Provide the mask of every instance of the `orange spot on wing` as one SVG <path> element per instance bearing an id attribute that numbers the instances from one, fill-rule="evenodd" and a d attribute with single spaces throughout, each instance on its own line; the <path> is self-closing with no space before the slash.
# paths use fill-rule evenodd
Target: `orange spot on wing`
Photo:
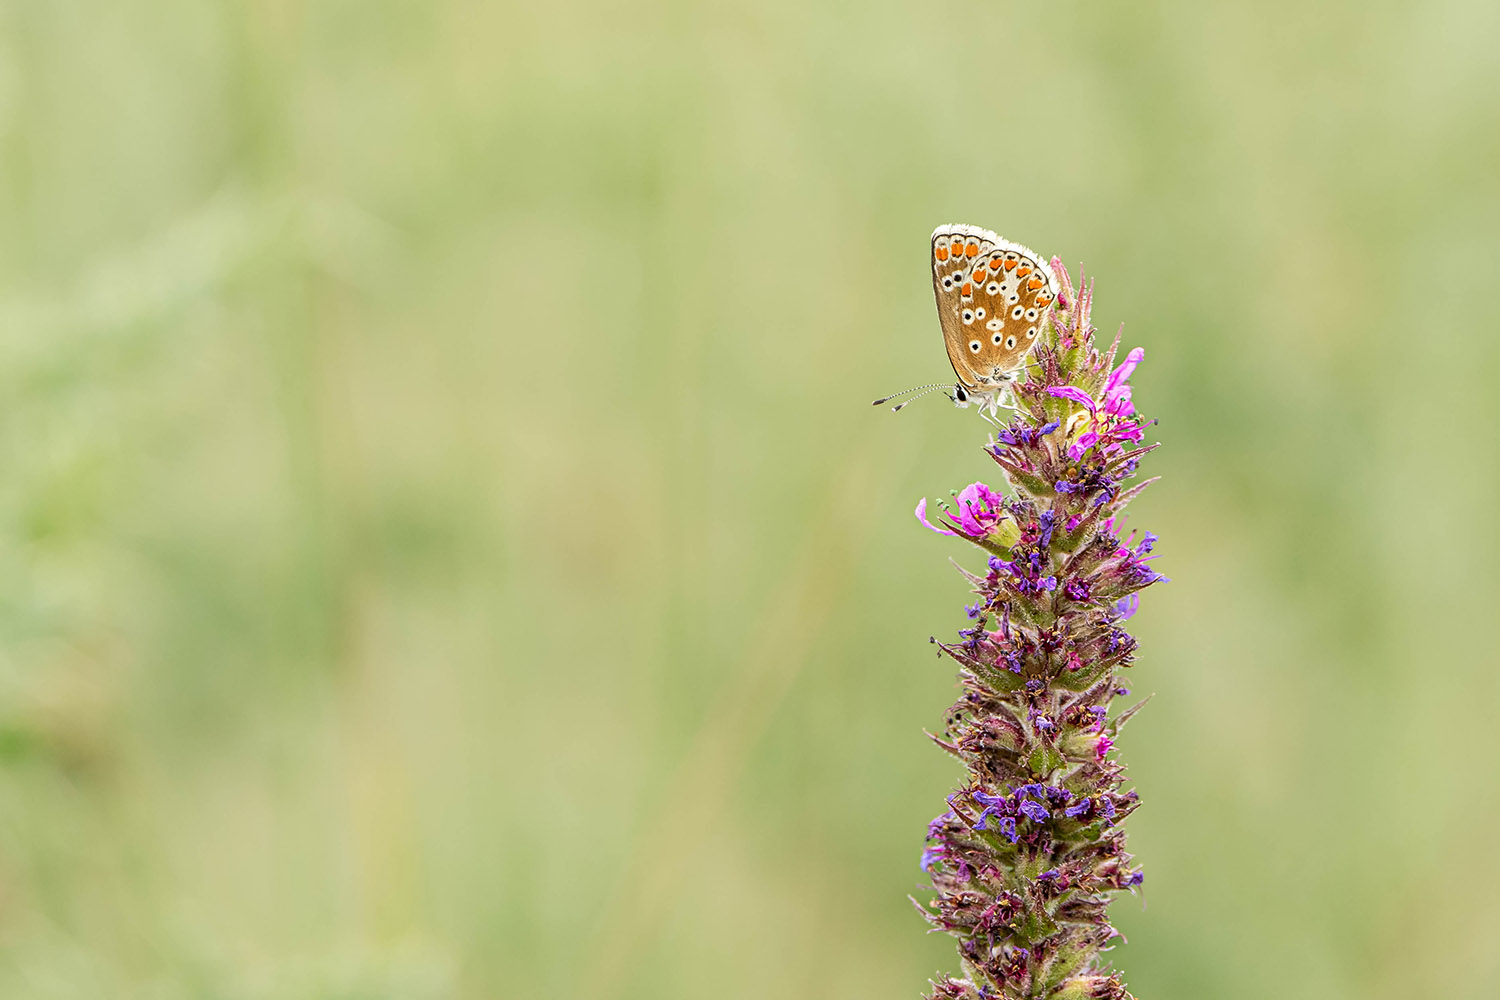
<path id="1" fill-rule="evenodd" d="M 961 295 L 964 297 L 968 297 L 972 296 L 972 285 L 966 281 L 961 288 Z"/>
<path id="2" fill-rule="evenodd" d="M 946 261 L 949 257 L 949 252 L 947 248 L 942 246 L 940 246 L 935 249 L 934 254 L 935 258 L 940 262 Z"/>
<path id="3" fill-rule="evenodd" d="M 968 242 L 965 252 L 968 257 L 972 258 L 977 256 L 979 251 L 978 243 L 973 242 Z"/>
<path id="4" fill-rule="evenodd" d="M 1004 263 L 1005 270 L 1010 271 L 1014 270 L 1016 267 L 1018 262 L 1015 260 L 1006 260 Z"/>
<path id="5" fill-rule="evenodd" d="M 1028 288 L 1034 291 L 1040 289 L 1044 283 L 1042 279 L 1038 278 L 1033 278 L 1028 283 Z"/>
<path id="6" fill-rule="evenodd" d="M 1017 276 L 1023 278 L 1030 274 L 1033 269 L 1029 266 L 1021 266 L 1016 272 Z"/>
<path id="7" fill-rule="evenodd" d="M 1045 295 L 1037 296 L 1036 305 L 1040 307 L 1050 304 L 1051 298 Z"/>
<path id="8" fill-rule="evenodd" d="M 981 265 L 973 272 L 972 280 L 974 283 L 981 284 L 985 281 L 988 275 L 983 265 Z"/>

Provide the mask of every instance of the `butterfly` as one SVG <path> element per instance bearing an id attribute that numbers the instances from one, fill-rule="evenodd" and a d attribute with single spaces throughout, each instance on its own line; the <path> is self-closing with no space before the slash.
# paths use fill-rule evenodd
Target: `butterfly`
<path id="1" fill-rule="evenodd" d="M 930 237 L 934 293 L 946 350 L 958 380 L 951 397 L 959 407 L 967 407 L 971 401 L 979 405 L 981 414 L 993 421 L 1000 406 L 1008 406 L 1009 389 L 1025 366 L 1025 358 L 1040 339 L 1047 312 L 1058 296 L 1058 280 L 1038 253 L 976 226 L 953 224 L 938 227 Z"/>

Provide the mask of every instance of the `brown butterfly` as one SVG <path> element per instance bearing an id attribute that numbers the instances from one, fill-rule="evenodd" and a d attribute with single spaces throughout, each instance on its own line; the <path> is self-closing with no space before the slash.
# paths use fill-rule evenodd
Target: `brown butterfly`
<path id="1" fill-rule="evenodd" d="M 1047 264 L 1033 251 L 976 226 L 955 224 L 938 227 L 930 237 L 934 292 L 947 353 L 958 380 L 951 397 L 961 408 L 977 401 L 983 414 L 993 421 L 999 407 L 1007 405 L 1008 389 L 1025 367 L 1025 358 L 1039 340 L 1047 312 L 1057 297 L 1058 282 Z"/>

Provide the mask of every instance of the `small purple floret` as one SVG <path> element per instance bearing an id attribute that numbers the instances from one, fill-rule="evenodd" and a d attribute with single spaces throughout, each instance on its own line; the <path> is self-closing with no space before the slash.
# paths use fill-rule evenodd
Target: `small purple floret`
<path id="1" fill-rule="evenodd" d="M 1050 814 L 1046 807 L 1035 801 L 1027 799 L 1019 803 L 1017 807 L 1018 812 L 1035 822 L 1042 822 L 1050 818 Z"/>

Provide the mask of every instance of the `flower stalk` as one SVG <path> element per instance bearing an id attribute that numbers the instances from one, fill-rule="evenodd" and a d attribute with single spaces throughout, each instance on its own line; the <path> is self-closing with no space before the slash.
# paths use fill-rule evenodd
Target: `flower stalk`
<path id="1" fill-rule="evenodd" d="M 956 937 L 963 975 L 934 981 L 931 1000 L 1126 1000 L 1131 996 L 1103 958 L 1118 934 L 1105 913 L 1110 898 L 1140 886 L 1144 875 L 1125 849 L 1124 821 L 1139 803 L 1114 755 L 1121 730 L 1141 704 L 1117 712 L 1115 701 L 1129 694 L 1120 674 L 1131 665 L 1137 642 L 1123 627 L 1139 605 L 1139 591 L 1164 578 L 1150 567 L 1156 536 L 1123 531 L 1123 509 L 1152 479 L 1135 483 L 1147 423 L 1135 410 L 1129 379 L 1144 356 L 1140 347 L 1118 360 L 1119 334 L 1107 351 L 1098 349 L 1089 317 L 1093 291 L 1081 282 L 1076 291 L 1057 258 L 1052 260 L 1061 290 L 1034 352 L 1026 380 L 1015 387 L 1016 415 L 985 448 L 1009 487 L 1004 493 L 974 482 L 932 521 L 924 498 L 915 514 L 931 530 L 970 542 L 986 557 L 982 574 L 962 570 L 976 596 L 956 642 L 932 641 L 958 665 L 962 695 L 949 711 L 938 746 L 962 762 L 967 774 L 929 827 L 922 863 L 933 897 L 917 905 L 931 925 Z"/>

